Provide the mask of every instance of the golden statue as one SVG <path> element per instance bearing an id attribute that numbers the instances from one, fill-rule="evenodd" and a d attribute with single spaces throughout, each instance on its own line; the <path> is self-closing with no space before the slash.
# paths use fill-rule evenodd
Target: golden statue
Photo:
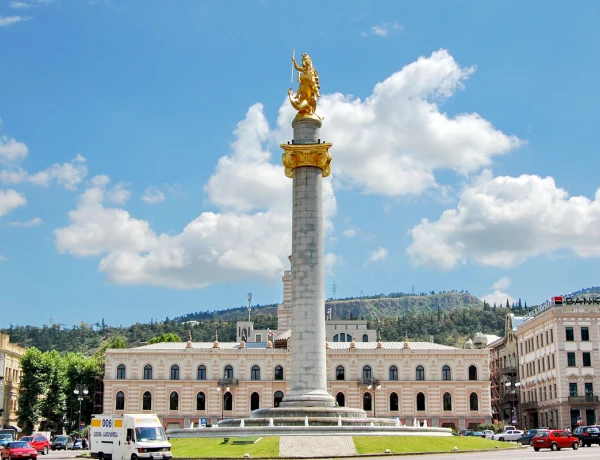
<path id="1" fill-rule="evenodd" d="M 295 118 L 311 118 L 321 120 L 322 118 L 316 114 L 317 100 L 320 97 L 319 88 L 320 90 L 318 73 L 312 65 L 312 61 L 308 54 L 304 53 L 302 56 L 302 64 L 300 67 L 292 55 L 292 59 L 293 66 L 292 71 L 292 80 L 294 67 L 299 72 L 298 77 L 299 85 L 295 96 L 293 96 L 293 91 L 291 87 L 288 92 L 289 99 L 291 104 L 298 112 Z"/>

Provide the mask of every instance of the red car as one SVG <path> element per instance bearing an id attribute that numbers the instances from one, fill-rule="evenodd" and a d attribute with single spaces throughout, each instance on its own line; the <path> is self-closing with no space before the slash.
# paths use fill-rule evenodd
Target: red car
<path id="1" fill-rule="evenodd" d="M 531 441 L 531 444 L 536 452 L 543 448 L 548 448 L 554 451 L 560 450 L 562 448 L 571 448 L 576 451 L 579 447 L 579 439 L 561 430 L 539 430 Z"/>
<path id="2" fill-rule="evenodd" d="M 13 441 L 6 444 L 1 451 L 1 459 L 30 459 L 36 460 L 38 456 L 37 452 L 31 445 L 24 441 Z"/>
<path id="3" fill-rule="evenodd" d="M 44 455 L 48 454 L 50 447 L 50 442 L 45 436 L 37 434 L 39 435 L 25 436 L 21 437 L 18 441 L 23 441 L 29 443 L 37 452 L 41 452 Z"/>

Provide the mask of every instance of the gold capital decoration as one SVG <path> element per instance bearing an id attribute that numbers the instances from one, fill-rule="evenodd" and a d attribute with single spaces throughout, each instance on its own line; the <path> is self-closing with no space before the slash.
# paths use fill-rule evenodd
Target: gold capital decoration
<path id="1" fill-rule="evenodd" d="M 292 178 L 294 169 L 298 167 L 307 166 L 319 167 L 322 171 L 322 177 L 327 177 L 331 174 L 330 163 L 332 158 L 328 148 L 333 145 L 330 143 L 321 143 L 319 144 L 281 144 L 281 147 L 284 151 L 282 158 L 282 162 L 285 168 L 285 173 L 287 177 Z"/>

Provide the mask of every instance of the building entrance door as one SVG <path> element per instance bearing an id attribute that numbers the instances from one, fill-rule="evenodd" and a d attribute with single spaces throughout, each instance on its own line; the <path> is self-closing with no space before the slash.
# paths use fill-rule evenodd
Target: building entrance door
<path id="1" fill-rule="evenodd" d="M 587 409 L 586 412 L 586 425 L 595 425 L 596 423 L 595 409 Z"/>
<path id="2" fill-rule="evenodd" d="M 580 417 L 580 410 L 578 409 L 571 409 L 570 412 L 570 420 L 571 430 L 578 426 L 578 417 Z"/>

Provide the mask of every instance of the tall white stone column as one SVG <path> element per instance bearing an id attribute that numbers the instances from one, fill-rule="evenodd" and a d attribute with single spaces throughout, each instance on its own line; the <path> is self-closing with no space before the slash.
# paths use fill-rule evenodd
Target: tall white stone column
<path id="1" fill-rule="evenodd" d="M 328 407 L 335 407 L 335 399 L 327 391 L 326 344 L 324 281 L 324 249 L 322 179 L 330 173 L 329 164 L 331 157 L 328 151 L 331 144 L 320 142 L 319 135 L 321 121 L 311 118 L 300 118 L 291 123 L 294 129 L 294 140 L 292 144 L 284 145 L 283 163 L 286 168 L 286 175 L 293 178 L 292 253 L 291 362 L 291 390 L 283 399 L 281 406 Z"/>

